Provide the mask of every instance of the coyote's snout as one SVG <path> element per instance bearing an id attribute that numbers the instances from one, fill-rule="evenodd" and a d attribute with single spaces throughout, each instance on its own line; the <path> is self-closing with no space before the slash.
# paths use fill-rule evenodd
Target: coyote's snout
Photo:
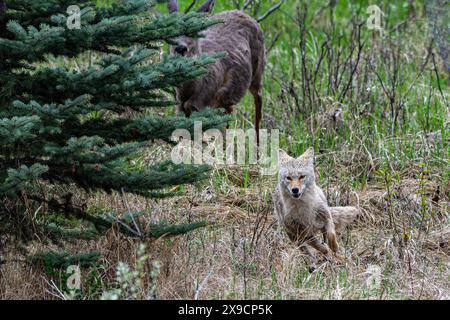
<path id="1" fill-rule="evenodd" d="M 178 109 L 188 116 L 193 112 L 200 111 L 206 107 L 219 108 L 224 108 L 227 113 L 232 113 L 236 104 L 243 98 L 248 90 L 253 94 L 255 105 L 255 129 L 259 143 L 259 130 L 262 114 L 262 102 L 263 74 L 266 62 L 264 40 L 262 31 L 257 22 L 242 11 L 235 10 L 220 13 L 210 18 L 223 21 L 223 23 L 208 28 L 200 39 L 181 37 L 173 40 L 174 44 L 171 48 L 171 53 L 186 56 L 191 56 L 219 52 L 227 52 L 226 56 L 208 67 L 208 72 L 204 77 L 190 81 L 177 88 L 177 98 L 180 104 Z M 215 2 L 214 0 L 208 0 L 197 11 L 211 13 Z M 167 5 L 170 13 L 179 12 L 178 0 L 170 0 Z"/>
<path id="2" fill-rule="evenodd" d="M 314 153 L 312 149 L 308 149 L 303 155 L 297 158 L 292 158 L 283 151 L 280 151 L 279 174 L 279 182 L 275 190 L 274 197 L 275 213 L 279 222 L 285 229 L 291 240 L 299 244 L 302 250 L 308 254 L 313 260 L 313 264 L 315 264 L 315 256 L 310 247 L 314 248 L 327 256 L 330 254 L 330 249 L 335 253 L 338 247 L 336 239 L 336 234 L 335 230 L 350 223 L 357 217 L 359 210 L 354 207 L 328 207 L 327 201 L 323 192 L 315 183 L 314 164 Z M 322 234 L 326 240 L 326 243 L 322 243 Z"/>

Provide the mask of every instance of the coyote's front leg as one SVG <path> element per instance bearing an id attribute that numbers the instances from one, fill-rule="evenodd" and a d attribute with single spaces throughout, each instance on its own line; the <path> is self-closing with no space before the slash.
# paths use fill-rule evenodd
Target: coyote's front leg
<path id="1" fill-rule="evenodd" d="M 334 253 L 336 253 L 338 249 L 338 244 L 337 244 L 335 228 L 331 213 L 328 208 L 320 208 L 322 209 L 318 210 L 320 220 L 323 222 L 322 234 L 323 233 L 326 240 L 326 242 L 330 248 Z"/>
<path id="2" fill-rule="evenodd" d="M 331 215 L 330 215 L 325 224 L 325 238 L 326 236 L 328 246 L 329 246 L 334 253 L 336 253 L 338 249 L 338 246 L 336 238 L 336 234 L 333 219 L 332 221 Z"/>

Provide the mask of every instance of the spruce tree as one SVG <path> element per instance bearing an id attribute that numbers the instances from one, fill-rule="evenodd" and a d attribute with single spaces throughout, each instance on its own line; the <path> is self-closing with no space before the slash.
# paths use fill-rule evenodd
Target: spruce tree
<path id="1" fill-rule="evenodd" d="M 170 142 L 171 133 L 178 127 L 192 131 L 194 122 L 201 120 L 204 129 L 223 126 L 227 119 L 212 111 L 195 114 L 190 119 L 181 116 L 163 117 L 152 112 L 155 108 L 172 107 L 175 103 L 166 95 L 175 86 L 205 73 L 207 64 L 214 62 L 215 56 L 203 56 L 194 58 L 161 56 L 161 44 L 181 35 L 199 37 L 201 31 L 218 22 L 209 20 L 202 14 L 156 16 L 153 12 L 156 0 L 118 0 L 108 1 L 112 6 L 98 6 L 102 1 L 77 0 L 76 4 L 80 9 L 80 27 L 70 28 L 68 9 L 75 2 L 64 0 L 0 0 L 0 233 L 12 233 L 28 238 L 33 234 L 44 231 L 55 238 L 64 237 L 89 239 L 114 225 L 130 236 L 142 237 L 184 233 L 204 225 L 200 222 L 186 225 L 152 225 L 149 230 L 141 230 L 136 223 L 137 213 L 112 212 L 97 214 L 74 200 L 73 186 L 81 190 L 131 193 L 147 197 L 161 197 L 171 195 L 168 187 L 195 182 L 205 177 L 208 170 L 206 166 L 176 165 L 168 161 L 145 168 L 133 166 L 129 160 L 138 152 L 157 139 Z M 88 221 L 91 228 L 64 228 L 66 218 Z M 91 57 L 87 66 L 77 66 L 74 62 L 80 57 Z M 43 220 L 44 213 L 58 218 Z"/>

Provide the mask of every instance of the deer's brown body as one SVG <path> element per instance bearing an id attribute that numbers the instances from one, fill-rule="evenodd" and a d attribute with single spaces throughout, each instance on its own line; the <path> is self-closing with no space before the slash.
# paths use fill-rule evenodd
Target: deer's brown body
<path id="1" fill-rule="evenodd" d="M 213 26 L 204 32 L 204 38 L 196 39 L 184 38 L 176 39 L 177 46 L 172 47 L 172 52 L 189 56 L 219 52 L 226 52 L 227 55 L 208 67 L 208 71 L 206 75 L 200 78 L 186 82 L 176 90 L 179 103 L 179 110 L 188 116 L 193 112 L 200 111 L 206 107 L 223 108 L 229 113 L 234 112 L 234 107 L 245 95 L 248 89 L 252 93 L 255 103 L 255 128 L 258 136 L 260 122 L 262 115 L 262 100 L 263 74 L 266 62 L 264 39 L 262 31 L 259 25 L 253 18 L 238 10 L 223 12 L 210 17 L 224 22 Z M 207 12 L 212 9 L 213 1 L 207 1 L 201 10 Z"/>

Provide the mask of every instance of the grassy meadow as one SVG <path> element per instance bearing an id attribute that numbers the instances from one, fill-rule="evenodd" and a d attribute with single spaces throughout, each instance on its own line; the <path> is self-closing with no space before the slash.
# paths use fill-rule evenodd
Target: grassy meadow
<path id="1" fill-rule="evenodd" d="M 124 289 L 120 298 L 141 299 L 151 297 L 159 299 L 450 299 L 450 158 L 449 75 L 421 1 L 377 1 L 381 10 L 384 33 L 367 27 L 369 1 L 330 1 L 289 1 L 261 23 L 265 36 L 268 58 L 264 81 L 263 129 L 280 129 L 280 148 L 298 156 L 311 145 L 315 148 L 317 184 L 324 190 L 330 205 L 358 205 L 363 213 L 354 224 L 338 234 L 339 251 L 332 261 L 322 260 L 316 272 L 310 273 L 306 258 L 278 226 L 273 215 L 272 193 L 277 181 L 277 176 L 261 176 L 255 166 L 214 167 L 209 178 L 195 185 L 177 187 L 184 195 L 166 199 L 148 199 L 129 195 L 100 193 L 88 194 L 78 190 L 75 196 L 100 212 L 112 208 L 120 212 L 144 211 L 146 223 L 163 220 L 179 223 L 206 220 L 209 226 L 180 237 L 148 240 L 142 249 L 138 241 L 128 239 L 113 230 L 100 240 L 66 242 L 57 244 L 34 240 L 23 248 L 18 244 L 3 251 L 3 259 L 8 262 L 0 266 L 0 299 L 99 299 L 103 293 L 116 286 L 116 270 L 128 265 L 133 283 Z M 99 265 L 82 269 L 82 290 L 71 295 L 67 293 L 65 270 L 57 272 L 25 263 L 22 249 L 34 252 L 45 250 L 65 250 L 72 253 L 96 251 L 102 253 Z M 252 128 L 254 119 L 253 99 L 249 93 L 236 107 L 236 115 L 229 128 Z M 171 146 L 158 143 L 132 160 L 134 165 L 147 165 L 170 156 Z M 246 12 L 259 17 L 276 1 L 261 1 L 261 8 L 250 6 Z M 238 1 L 218 1 L 214 12 L 233 9 Z M 82 67 L 86 56 L 75 61 L 52 61 L 48 63 L 69 63 Z M 180 7 L 186 8 L 191 1 L 183 0 Z M 158 110 L 170 116 L 175 110 Z"/>

